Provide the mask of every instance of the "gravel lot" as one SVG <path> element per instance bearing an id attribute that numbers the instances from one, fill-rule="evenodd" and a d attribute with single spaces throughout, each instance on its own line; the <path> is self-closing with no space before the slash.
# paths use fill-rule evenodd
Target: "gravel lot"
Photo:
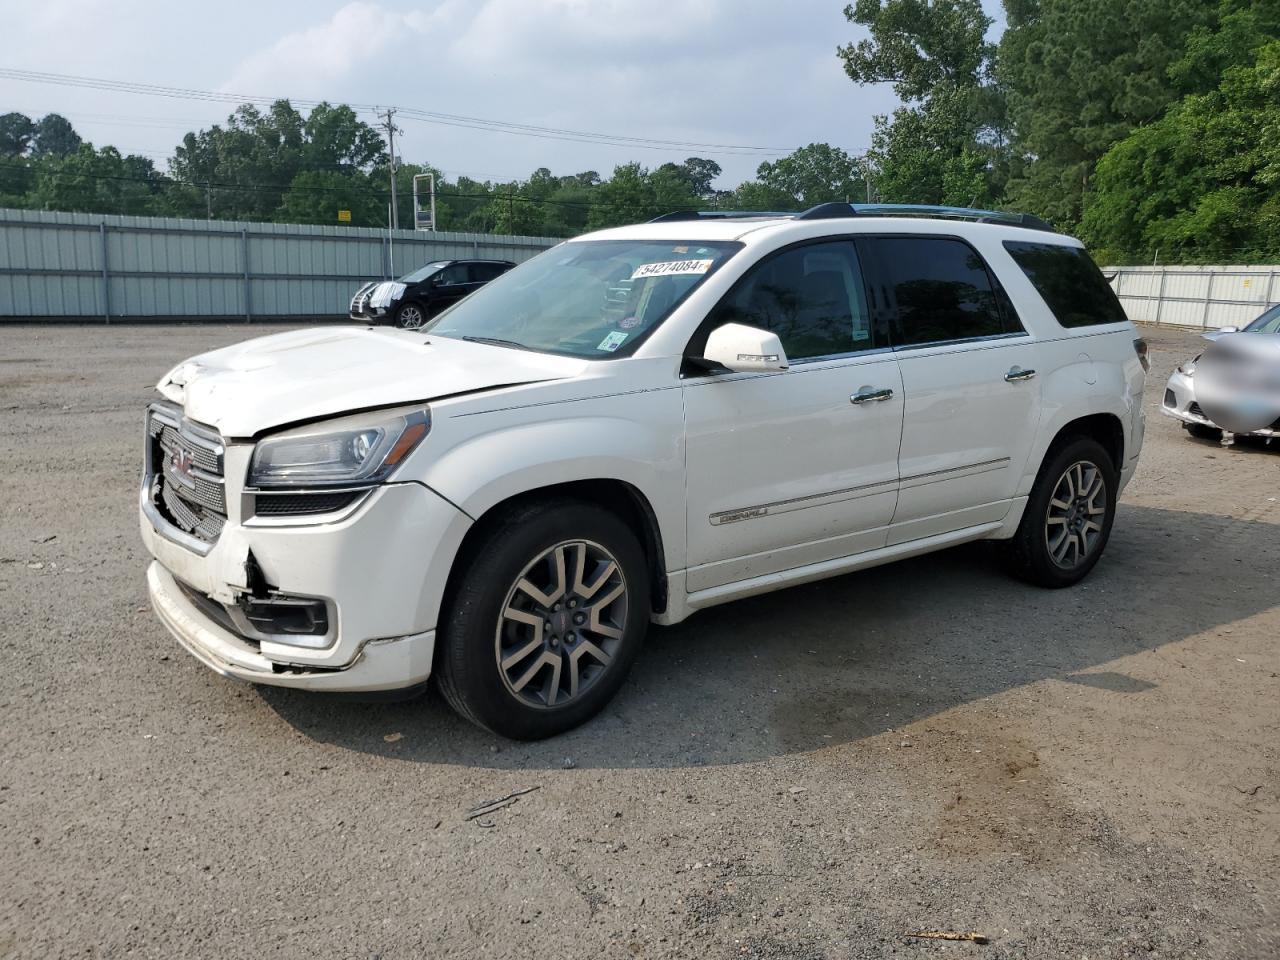
<path id="1" fill-rule="evenodd" d="M 896 956 L 1277 958 L 1280 949 L 1280 450 L 1196 442 L 1155 410 L 1171 366 L 1196 350 L 1192 335 L 1154 330 L 1147 445 L 1138 477 L 1126 492 L 1107 557 L 1081 588 L 1049 593 L 1009 581 L 981 544 L 703 612 L 677 628 L 655 630 L 623 695 L 594 723 L 553 741 L 528 746 L 495 739 L 456 720 L 434 695 L 413 703 L 377 706 L 253 688 L 216 677 L 184 653 L 149 613 L 135 509 L 143 406 L 157 377 L 179 358 L 262 331 L 259 327 L 0 328 L 0 708 L 4 730 L 0 785 L 0 957 L 758 957 L 831 958 Z M 907 939 L 923 930 L 980 931 L 990 945 Z M 463 819 L 476 803 L 534 787 L 490 817 Z"/>

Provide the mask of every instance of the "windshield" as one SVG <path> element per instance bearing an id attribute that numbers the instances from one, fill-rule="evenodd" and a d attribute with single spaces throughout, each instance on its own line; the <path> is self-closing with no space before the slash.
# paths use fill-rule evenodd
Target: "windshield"
<path id="1" fill-rule="evenodd" d="M 436 272 L 447 266 L 450 261 L 437 261 L 429 263 L 418 269 L 399 278 L 398 282 L 408 284 L 421 282 Z"/>
<path id="2" fill-rule="evenodd" d="M 1263 333 L 1280 333 L 1280 304 L 1264 313 L 1244 328 L 1246 332 Z"/>
<path id="3" fill-rule="evenodd" d="M 543 253 L 497 279 L 440 315 L 426 330 L 435 335 L 499 343 L 532 350 L 596 359 L 629 354 L 689 293 L 742 247 L 732 242 L 599 240 L 567 242 Z"/>

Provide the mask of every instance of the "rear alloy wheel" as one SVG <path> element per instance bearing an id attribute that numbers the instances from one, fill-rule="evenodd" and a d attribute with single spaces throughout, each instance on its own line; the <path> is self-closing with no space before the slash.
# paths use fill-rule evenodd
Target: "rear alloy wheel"
<path id="1" fill-rule="evenodd" d="M 1045 544 L 1054 563 L 1064 570 L 1072 570 L 1087 560 L 1100 541 L 1107 510 L 1105 500 L 1106 486 L 1099 466 L 1087 461 L 1076 461 L 1061 475 L 1047 508 L 1044 527 Z"/>
<path id="2" fill-rule="evenodd" d="M 649 571 L 645 555 L 634 534 L 618 517 L 597 505 L 567 500 L 547 500 L 524 505 L 497 517 L 487 518 L 479 540 L 453 576 L 449 600 L 441 626 L 435 675 L 444 698 L 464 717 L 499 734 L 516 739 L 540 739 L 568 730 L 598 712 L 619 689 L 641 645 L 650 613 Z"/>
<path id="3" fill-rule="evenodd" d="M 1118 485 L 1116 470 L 1106 449 L 1089 437 L 1073 437 L 1057 444 L 1048 454 L 1026 504 L 1017 532 L 1005 546 L 1011 570 L 1018 576 L 1037 585 L 1054 588 L 1070 586 L 1084 578 L 1097 563 L 1107 543 L 1114 519 Z"/>
<path id="4" fill-rule="evenodd" d="M 424 310 L 420 305 L 410 302 L 402 305 L 395 314 L 395 324 L 398 328 L 408 330 L 416 330 L 422 327 L 427 318 Z"/>

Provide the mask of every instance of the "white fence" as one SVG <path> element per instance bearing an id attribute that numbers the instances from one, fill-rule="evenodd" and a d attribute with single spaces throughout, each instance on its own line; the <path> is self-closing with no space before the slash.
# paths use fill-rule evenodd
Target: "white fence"
<path id="1" fill-rule="evenodd" d="M 1169 266 L 1135 267 L 1104 267 L 1107 276 L 1116 275 L 1112 284 L 1130 319 L 1136 321 L 1203 329 L 1245 325 L 1270 306 L 1280 301 L 1280 266 Z"/>

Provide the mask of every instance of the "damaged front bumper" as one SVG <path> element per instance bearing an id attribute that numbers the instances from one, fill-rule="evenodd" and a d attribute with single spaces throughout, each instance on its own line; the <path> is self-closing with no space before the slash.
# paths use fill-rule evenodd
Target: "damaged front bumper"
<path id="1" fill-rule="evenodd" d="M 265 657 L 259 646 L 243 636 L 229 631 L 204 613 L 157 560 L 147 570 L 148 593 L 158 618 L 188 652 L 209 668 L 225 676 L 254 683 L 311 690 L 354 693 L 409 689 L 425 683 L 430 676 L 435 636 L 435 630 L 401 637 L 370 640 L 360 645 L 353 660 L 341 668 L 295 665 Z"/>
<path id="2" fill-rule="evenodd" d="M 255 683 L 351 693 L 407 689 L 423 684 L 430 675 L 436 625 L 450 565 L 472 520 L 421 483 L 390 483 L 374 489 L 354 506 L 336 515 L 291 521 L 242 515 L 238 491 L 228 489 L 228 519 L 214 543 L 194 544 L 153 508 L 145 482 L 141 499 L 141 536 L 154 561 L 146 574 L 150 599 L 161 621 L 187 650 L 218 673 Z M 240 459 L 248 453 L 227 446 L 228 480 L 243 475 Z"/>

